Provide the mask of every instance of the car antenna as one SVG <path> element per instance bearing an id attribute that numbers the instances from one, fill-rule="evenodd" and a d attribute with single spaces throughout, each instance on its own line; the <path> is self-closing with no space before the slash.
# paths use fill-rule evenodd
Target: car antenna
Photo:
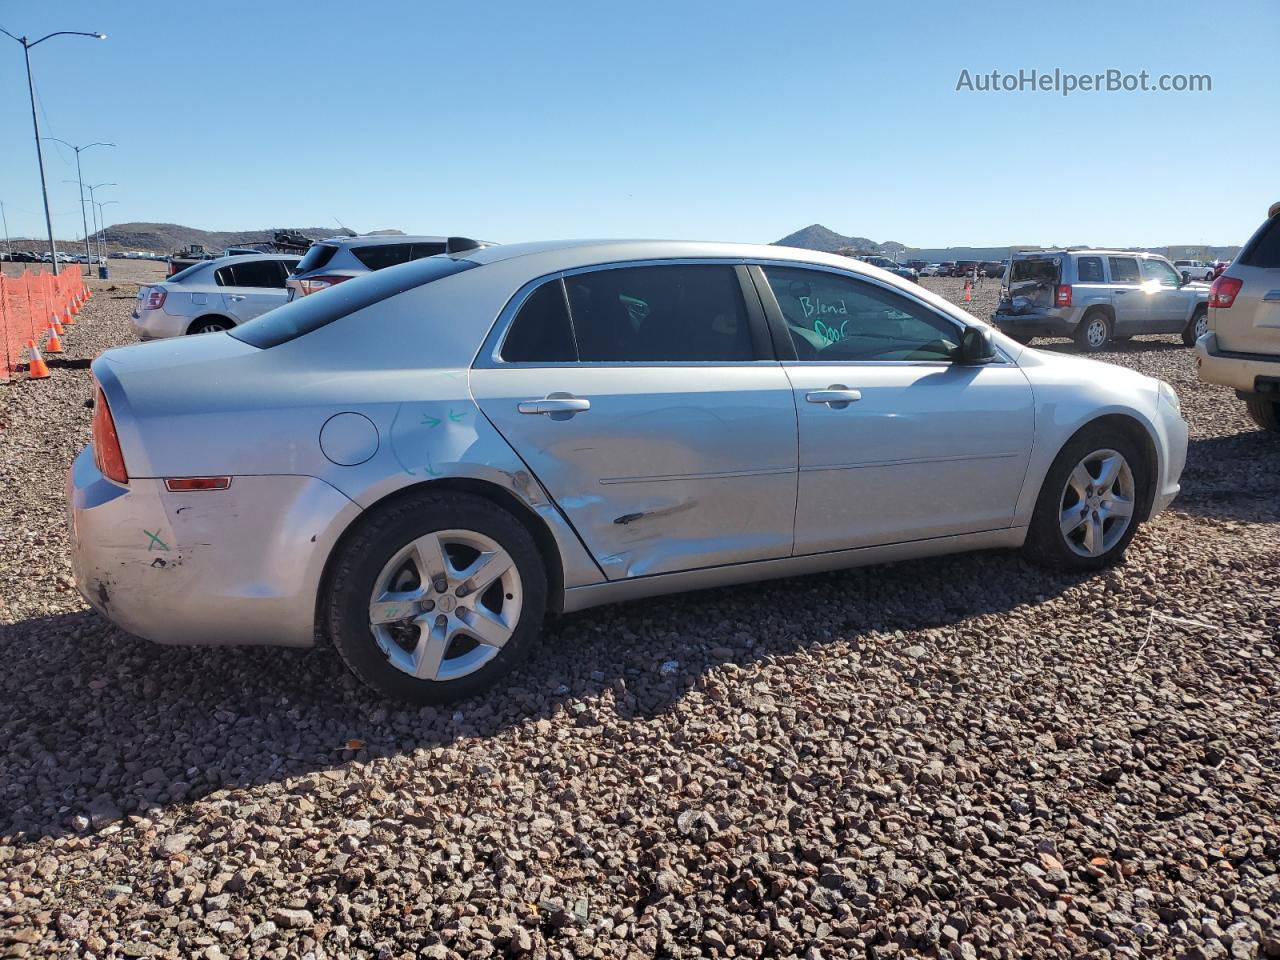
<path id="1" fill-rule="evenodd" d="M 354 236 L 359 236 L 356 232 L 352 230 L 344 224 L 335 216 L 333 218 L 343 230 L 347 231 L 349 235 Z"/>

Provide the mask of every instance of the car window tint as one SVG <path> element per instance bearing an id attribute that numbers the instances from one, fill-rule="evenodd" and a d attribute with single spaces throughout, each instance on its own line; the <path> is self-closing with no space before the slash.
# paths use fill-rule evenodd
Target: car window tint
<path id="1" fill-rule="evenodd" d="M 1140 261 L 1143 278 L 1149 280 L 1157 280 L 1163 283 L 1177 284 L 1180 278 L 1170 265 L 1159 259 L 1145 259 Z"/>
<path id="2" fill-rule="evenodd" d="M 1097 257 L 1080 257 L 1077 261 L 1077 268 L 1078 280 L 1083 283 L 1094 282 L 1103 282 L 1103 272 L 1101 258 Z"/>
<path id="3" fill-rule="evenodd" d="M 671 265 L 601 270 L 564 278 L 580 359 L 585 362 L 658 362 L 745 361 L 756 359 L 740 285 L 733 267 L 713 265 Z"/>
<path id="4" fill-rule="evenodd" d="M 330 244 L 316 243 L 309 248 L 296 267 L 296 271 L 300 273 L 307 272 L 323 267 L 330 261 L 338 249 L 335 245 Z"/>
<path id="5" fill-rule="evenodd" d="M 410 254 L 410 259 L 419 259 L 444 253 L 446 249 L 446 245 L 442 242 L 433 242 L 429 243 L 418 243 L 412 244 Z"/>
<path id="6" fill-rule="evenodd" d="M 1280 268 L 1280 215 L 1270 218 L 1250 240 L 1239 258 L 1241 265 L 1266 268 Z"/>
<path id="7" fill-rule="evenodd" d="M 266 260 L 235 263 L 216 269 L 215 278 L 218 285 L 225 286 L 270 288 L 280 288 L 284 286 L 284 279 L 278 261 Z"/>
<path id="8" fill-rule="evenodd" d="M 411 260 L 412 245 L 407 244 L 386 244 L 353 248 L 351 252 L 367 268 L 375 271 Z"/>
<path id="9" fill-rule="evenodd" d="M 959 327 L 914 301 L 871 283 L 829 272 L 785 267 L 765 267 L 764 272 L 780 308 L 800 360 L 822 362 L 845 361 L 880 361 L 949 360 L 959 343 Z"/>
<path id="10" fill-rule="evenodd" d="M 1109 262 L 1112 282 L 1121 283 L 1139 283 L 1139 272 L 1136 258 L 1109 257 Z"/>
<path id="11" fill-rule="evenodd" d="M 573 362 L 577 357 L 569 316 L 561 281 L 555 280 L 543 284 L 526 299 L 513 321 L 502 346 L 501 355 L 503 361 L 514 363 L 549 362 Z"/>

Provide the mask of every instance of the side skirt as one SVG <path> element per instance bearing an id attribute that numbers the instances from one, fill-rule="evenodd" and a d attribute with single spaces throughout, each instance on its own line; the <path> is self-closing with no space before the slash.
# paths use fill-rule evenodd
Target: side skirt
<path id="1" fill-rule="evenodd" d="M 605 604 L 666 594 L 699 590 L 739 584 L 975 550 L 1020 547 L 1026 539 L 1027 527 L 1013 527 L 999 530 L 814 554 L 642 577 L 571 588 L 565 591 L 563 611 L 567 613 Z"/>

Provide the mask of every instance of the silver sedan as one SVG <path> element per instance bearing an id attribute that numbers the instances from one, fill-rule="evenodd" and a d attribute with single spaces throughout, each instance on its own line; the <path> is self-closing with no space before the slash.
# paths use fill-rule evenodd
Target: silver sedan
<path id="1" fill-rule="evenodd" d="M 965 550 L 1021 547 L 1040 562 L 1068 570 L 1092 570 L 1119 561 L 1140 523 L 1164 509 L 1178 492 L 1188 435 L 1169 385 L 1115 366 L 1025 348 L 917 285 L 844 257 L 770 246 L 612 241 L 498 246 L 427 258 L 360 277 L 220 333 L 110 351 L 92 364 L 98 386 L 93 442 L 75 462 L 68 482 L 76 579 L 87 601 L 126 630 L 162 643 L 310 645 L 324 633 L 359 677 L 391 697 L 438 703 L 483 691 L 527 655 L 547 614 L 632 598 Z"/>

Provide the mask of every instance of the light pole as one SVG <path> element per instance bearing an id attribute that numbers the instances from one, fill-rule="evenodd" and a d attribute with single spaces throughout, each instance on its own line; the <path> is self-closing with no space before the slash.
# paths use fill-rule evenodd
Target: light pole
<path id="1" fill-rule="evenodd" d="M 102 235 L 102 231 L 105 227 L 105 219 L 103 215 L 102 207 L 120 202 L 116 200 L 111 200 L 96 204 L 100 226 L 98 233 L 98 250 L 99 266 L 101 270 L 105 265 L 105 260 Z"/>
<path id="2" fill-rule="evenodd" d="M 26 36 L 18 37 L 0 27 L 1 32 L 22 45 L 25 59 L 33 124 L 41 182 L 52 269 L 55 277 L 59 271 L 47 190 L 38 120 L 37 115 L 30 61 L 30 49 L 46 40 L 63 35 L 84 36 L 102 40 L 106 39 L 106 35 L 98 32 L 66 31 L 59 31 L 51 33 L 34 41 L 29 41 Z"/>
<path id="3" fill-rule="evenodd" d="M 77 146 L 59 138 L 53 137 L 45 137 L 41 139 L 58 142 L 70 147 L 75 151 L 77 168 L 77 178 L 80 188 L 80 201 L 86 259 L 86 276 L 90 276 L 92 272 L 92 266 L 89 262 L 90 256 L 90 249 L 85 201 L 83 195 L 84 189 L 80 158 L 81 152 L 95 146 L 104 146 L 115 147 L 115 143 L 105 142 L 96 142 L 81 146 Z"/>
<path id="4" fill-rule="evenodd" d="M 9 234 L 7 226 L 7 218 L 4 211 L 4 203 L 0 200 L 0 219 L 3 223 L 6 253 L 10 261 L 12 260 L 12 252 L 9 239 Z"/>
<path id="5" fill-rule="evenodd" d="M 114 186 L 119 185 L 114 183 L 102 183 L 89 186 L 91 211 L 94 215 L 94 225 L 96 245 L 100 248 L 101 244 L 100 227 L 98 222 L 97 215 L 100 211 L 100 205 L 95 203 L 95 198 L 94 191 L 99 188 L 106 186 Z"/>

